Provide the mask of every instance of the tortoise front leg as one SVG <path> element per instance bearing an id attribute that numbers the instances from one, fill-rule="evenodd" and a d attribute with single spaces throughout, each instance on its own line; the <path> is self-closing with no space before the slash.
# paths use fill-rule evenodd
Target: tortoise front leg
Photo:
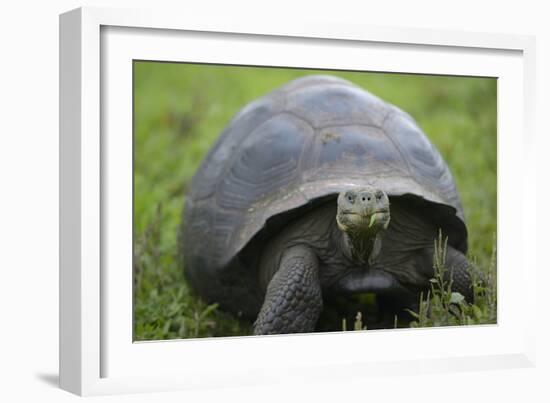
<path id="1" fill-rule="evenodd" d="M 259 314 L 254 324 L 254 334 L 258 335 L 265 334 L 279 334 L 309 332 L 313 331 L 322 309 L 322 297 L 318 274 L 318 261 L 316 255 L 308 248 L 304 246 L 296 246 L 289 249 L 284 253 L 278 270 L 273 276 L 268 285 L 265 299 Z"/>

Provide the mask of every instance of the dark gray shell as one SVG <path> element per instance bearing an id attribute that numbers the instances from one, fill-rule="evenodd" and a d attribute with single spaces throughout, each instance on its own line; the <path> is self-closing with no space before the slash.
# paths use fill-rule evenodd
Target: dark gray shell
<path id="1" fill-rule="evenodd" d="M 291 82 L 244 107 L 221 134 L 194 176 L 185 204 L 183 250 L 188 278 L 194 283 L 214 278 L 224 271 L 231 270 L 239 253 L 265 226 L 270 219 L 336 193 L 349 186 L 374 185 L 383 189 L 391 196 L 411 194 L 433 204 L 442 228 L 451 233 L 450 242 L 462 250 L 466 249 L 466 230 L 463 211 L 452 175 L 439 153 L 409 115 L 345 80 L 328 76 L 307 76 Z"/>

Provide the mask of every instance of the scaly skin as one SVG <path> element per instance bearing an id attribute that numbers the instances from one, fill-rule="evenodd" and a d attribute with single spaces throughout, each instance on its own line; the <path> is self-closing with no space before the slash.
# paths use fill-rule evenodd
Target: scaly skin
<path id="1" fill-rule="evenodd" d="M 317 258 L 307 247 L 297 246 L 287 250 L 283 256 L 279 269 L 270 281 L 262 308 L 254 325 L 254 334 L 264 334 L 295 333 L 312 331 L 322 310 L 322 300 L 321 289 L 318 274 L 318 263 Z"/>

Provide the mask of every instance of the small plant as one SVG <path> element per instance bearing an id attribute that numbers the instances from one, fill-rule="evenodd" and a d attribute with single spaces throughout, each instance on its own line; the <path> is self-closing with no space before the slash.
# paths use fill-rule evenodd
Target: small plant
<path id="1" fill-rule="evenodd" d="M 354 330 L 367 330 L 367 325 L 363 326 L 362 317 L 362 316 L 361 312 L 357 312 L 357 313 L 354 324 Z"/>
<path id="2" fill-rule="evenodd" d="M 447 238 L 443 239 L 441 232 L 434 242 L 434 257 L 433 262 L 434 276 L 430 281 L 430 289 L 425 296 L 421 294 L 418 311 L 407 310 L 415 319 L 410 323 L 411 327 L 454 326 L 459 325 L 490 324 L 496 323 L 497 315 L 496 274 L 496 244 L 494 244 L 491 262 L 488 268 L 485 272 L 480 271 L 475 265 L 471 264 L 469 270 L 472 281 L 473 293 L 473 303 L 467 303 L 462 294 L 452 291 L 452 270 L 448 270 L 445 266 L 445 259 L 447 251 Z"/>
<path id="3" fill-rule="evenodd" d="M 367 326 L 363 324 L 362 314 L 361 312 L 357 312 L 354 323 L 353 328 L 354 331 L 363 330 L 367 330 Z M 347 323 L 346 318 L 342 318 L 342 329 L 343 331 L 347 331 Z"/>

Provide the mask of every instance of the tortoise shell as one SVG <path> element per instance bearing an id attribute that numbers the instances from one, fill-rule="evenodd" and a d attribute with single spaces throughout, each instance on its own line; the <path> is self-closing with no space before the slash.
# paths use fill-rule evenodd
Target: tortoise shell
<path id="1" fill-rule="evenodd" d="M 390 198 L 407 195 L 421 199 L 433 207 L 433 216 L 449 236 L 449 244 L 466 252 L 467 236 L 464 214 L 454 180 L 439 152 L 408 114 L 347 81 L 336 77 L 311 75 L 294 80 L 245 106 L 232 120 L 218 138 L 193 178 L 186 198 L 182 225 L 185 272 L 192 283 L 204 289 L 206 281 L 212 281 L 223 271 L 234 270 L 236 258 L 247 245 L 273 222 L 282 225 L 289 213 L 311 205 L 318 200 L 336 196 L 338 192 L 351 186 L 372 185 L 384 189 Z M 208 288 L 217 286 L 212 282 Z"/>

